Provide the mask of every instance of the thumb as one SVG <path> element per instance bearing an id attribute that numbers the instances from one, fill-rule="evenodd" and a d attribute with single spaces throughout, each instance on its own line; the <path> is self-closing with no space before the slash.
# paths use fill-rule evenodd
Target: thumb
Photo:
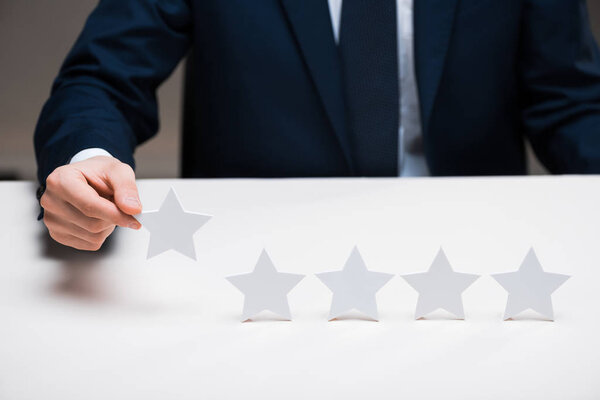
<path id="1" fill-rule="evenodd" d="M 141 213 L 142 207 L 135 180 L 135 174 L 132 168 L 128 164 L 118 162 L 111 170 L 108 176 L 109 183 L 113 190 L 114 202 L 121 211 L 129 215 L 135 215 Z"/>

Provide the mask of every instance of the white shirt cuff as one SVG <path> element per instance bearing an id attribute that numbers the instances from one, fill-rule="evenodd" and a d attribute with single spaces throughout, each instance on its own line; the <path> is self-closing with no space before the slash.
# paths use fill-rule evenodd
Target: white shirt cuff
<path id="1" fill-rule="evenodd" d="M 76 154 L 71 159 L 69 163 L 71 164 L 77 162 L 84 161 L 93 157 L 100 156 L 114 157 L 110 153 L 103 149 L 99 148 L 89 148 L 81 151 Z"/>

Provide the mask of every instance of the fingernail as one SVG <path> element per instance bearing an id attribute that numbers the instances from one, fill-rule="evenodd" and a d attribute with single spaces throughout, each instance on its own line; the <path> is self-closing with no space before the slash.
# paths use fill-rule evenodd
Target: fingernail
<path id="1" fill-rule="evenodd" d="M 133 207 L 140 207 L 141 205 L 139 200 L 137 197 L 129 196 L 131 197 L 127 197 L 124 199 L 125 203 Z"/>
<path id="2" fill-rule="evenodd" d="M 128 225 L 130 229 L 132 229 L 137 230 L 141 228 L 141 224 L 138 222 L 130 222 L 132 223 L 128 223 L 130 224 Z"/>

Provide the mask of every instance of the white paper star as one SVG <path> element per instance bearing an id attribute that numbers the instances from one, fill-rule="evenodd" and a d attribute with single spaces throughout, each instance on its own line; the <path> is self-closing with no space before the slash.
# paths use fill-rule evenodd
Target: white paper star
<path id="1" fill-rule="evenodd" d="M 242 317 L 242 321 L 247 321 L 260 312 L 267 310 L 272 312 L 288 320 L 291 320 L 291 314 L 287 298 L 287 294 L 304 278 L 304 275 L 285 273 L 278 272 L 270 258 L 265 250 L 263 250 L 255 267 L 252 273 L 233 276 L 225 278 L 243 293 L 245 297 Z"/>
<path id="2" fill-rule="evenodd" d="M 344 267 L 341 271 L 321 273 L 316 275 L 333 293 L 333 297 L 330 310 L 329 320 L 334 319 L 344 313 L 354 309 L 361 312 L 374 320 L 378 320 L 378 312 L 375 294 L 394 276 L 391 274 L 369 271 L 366 266 L 357 248 L 355 246 L 351 254 Z"/>
<path id="3" fill-rule="evenodd" d="M 151 234 L 148 248 L 147 259 L 155 256 L 171 249 L 176 251 L 186 256 L 196 260 L 196 255 L 193 238 L 194 233 L 213 217 L 197 213 L 184 211 L 176 193 L 172 187 L 158 211 L 145 212 L 136 216 L 138 220 Z"/>
<path id="4" fill-rule="evenodd" d="M 550 320 L 554 320 L 554 315 L 551 294 L 559 288 L 570 277 L 566 275 L 543 272 L 544 271 L 532 247 L 528 253 L 517 272 L 496 274 L 491 276 L 509 293 L 504 318 L 506 320 L 512 318 L 524 310 L 531 309 L 539 313 Z"/>
<path id="5" fill-rule="evenodd" d="M 464 310 L 461 295 L 479 276 L 477 275 L 454 272 L 443 250 L 441 248 L 429 269 L 427 273 L 420 273 L 402 276 L 419 294 L 415 314 L 416 319 L 422 318 L 427 314 L 441 308 L 453 314 L 460 319 L 464 319 Z"/>

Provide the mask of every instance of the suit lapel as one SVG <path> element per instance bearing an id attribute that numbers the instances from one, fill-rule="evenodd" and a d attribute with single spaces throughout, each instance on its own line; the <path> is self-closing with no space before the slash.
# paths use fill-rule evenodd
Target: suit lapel
<path id="1" fill-rule="evenodd" d="M 349 142 L 346 134 L 345 111 L 341 73 L 337 49 L 334 39 L 327 0 L 280 0 L 299 45 L 300 49 L 334 132 L 339 142 L 350 170 L 353 171 L 353 166 Z"/>
<path id="2" fill-rule="evenodd" d="M 436 96 L 439 86 L 449 45 L 456 12 L 458 0 L 414 0 L 415 62 L 423 124 L 423 133 L 427 133 Z"/>

